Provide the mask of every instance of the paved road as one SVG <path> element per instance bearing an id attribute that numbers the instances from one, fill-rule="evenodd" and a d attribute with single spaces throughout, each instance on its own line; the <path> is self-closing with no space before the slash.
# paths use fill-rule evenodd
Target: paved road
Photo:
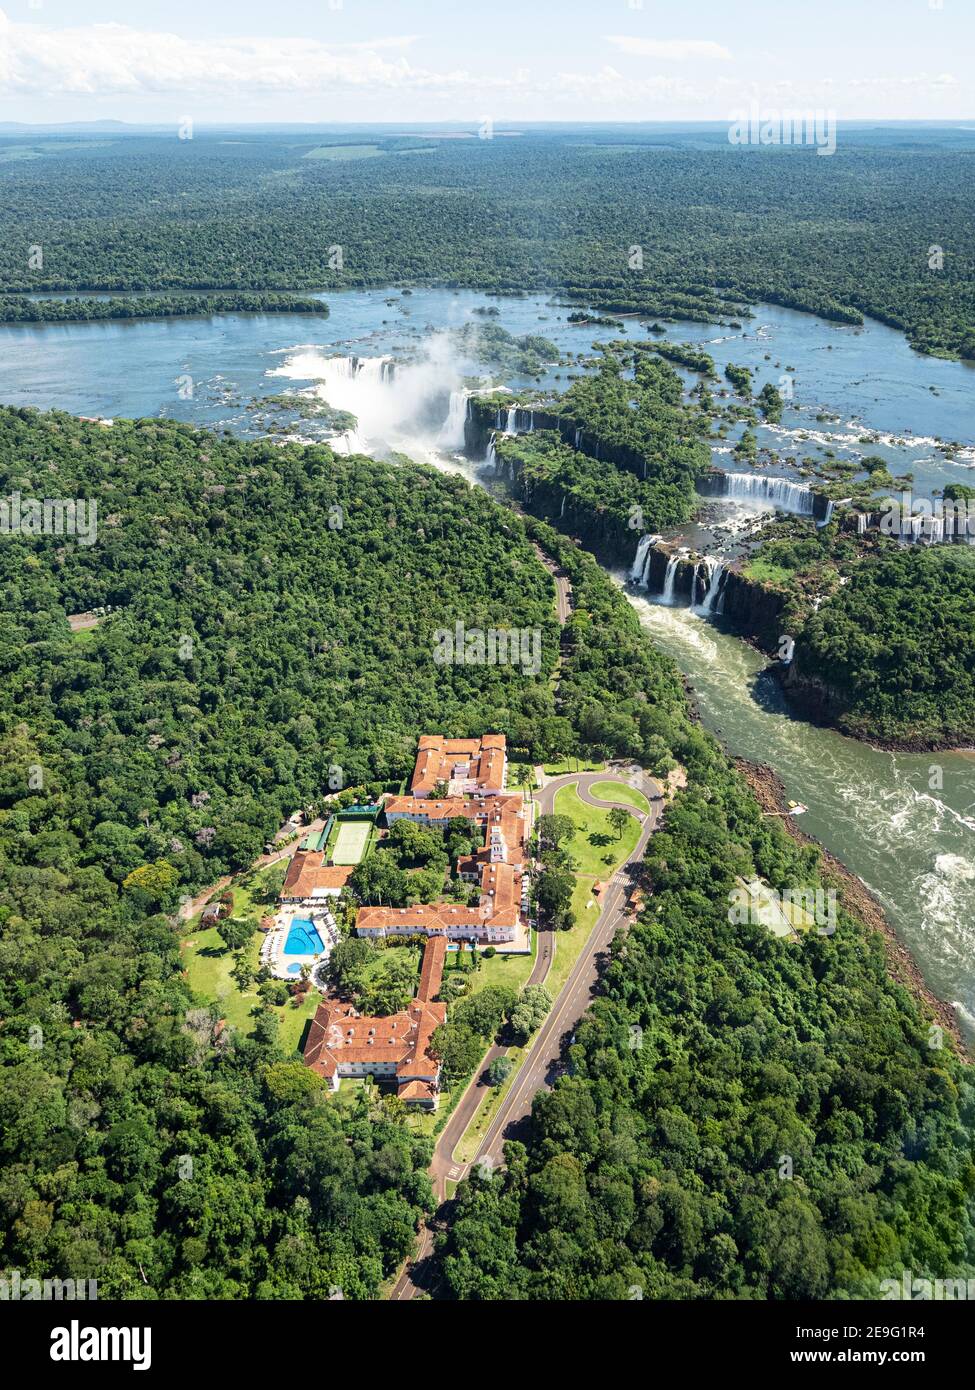
<path id="1" fill-rule="evenodd" d="M 492 1046 L 437 1141 L 430 1170 L 436 1200 L 442 1205 L 447 1200 L 446 1180 L 460 1181 L 472 1166 L 489 1161 L 496 1168 L 502 1161 L 504 1143 L 529 1114 L 534 1095 L 554 1085 L 564 1045 L 588 1007 L 599 970 L 600 959 L 624 919 L 624 909 L 649 838 L 659 824 L 663 801 L 653 800 L 663 789 L 639 768 L 626 768 L 594 773 L 568 774 L 551 779 L 536 797 L 540 813 L 552 813 L 557 792 L 564 786 L 575 785 L 583 802 L 600 807 L 620 806 L 641 822 L 640 838 L 623 866 L 616 871 L 604 893 L 600 914 L 566 983 L 555 1002 L 511 1088 L 497 1112 L 471 1165 L 454 1161 L 453 1152 L 485 1095 L 487 1065 L 508 1049 Z M 433 1233 L 426 1225 L 421 1231 L 415 1260 L 403 1270 L 390 1296 L 396 1300 L 413 1298 L 421 1291 L 432 1292 L 435 1272 L 432 1266 Z M 651 803 L 648 816 L 622 801 L 606 800 L 592 795 L 593 783 L 610 781 L 636 786 Z M 555 951 L 554 933 L 543 931 L 538 934 L 538 954 L 529 983 L 544 982 Z"/>
<path id="2" fill-rule="evenodd" d="M 624 919 L 624 912 L 650 837 L 659 824 L 663 801 L 651 799 L 662 794 L 662 788 L 640 769 L 633 768 L 622 771 L 570 774 L 550 780 L 538 797 L 542 814 L 552 813 L 558 790 L 574 783 L 583 802 L 600 807 L 620 806 L 642 823 L 636 846 L 605 888 L 599 917 L 582 952 L 537 1037 L 511 1089 L 493 1121 L 475 1159 L 475 1164 L 487 1161 L 496 1167 L 503 1161 L 502 1145 L 529 1113 L 534 1095 L 554 1085 L 563 1048 L 589 1005 L 599 972 L 600 960 Z M 594 782 L 617 781 L 635 786 L 650 802 L 650 814 L 646 815 L 624 802 L 595 797 L 590 790 Z"/>
<path id="3" fill-rule="evenodd" d="M 572 607 L 572 592 L 570 582 L 562 569 L 536 544 L 534 548 L 542 564 L 554 579 L 556 588 L 556 601 L 557 613 L 560 626 L 564 627 L 571 613 Z"/>

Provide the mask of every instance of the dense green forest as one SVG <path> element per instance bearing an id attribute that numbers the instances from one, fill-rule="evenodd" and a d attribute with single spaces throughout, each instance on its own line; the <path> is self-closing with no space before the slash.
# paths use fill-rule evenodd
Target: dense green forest
<path id="1" fill-rule="evenodd" d="M 420 730 L 505 728 L 514 739 L 568 741 L 572 727 L 554 711 L 548 676 L 557 650 L 552 585 L 516 520 L 454 478 L 297 448 L 234 442 L 156 420 L 89 427 L 64 415 L 0 412 L 2 491 L 97 498 L 100 509 L 98 544 L 86 549 L 63 537 L 6 536 L 0 550 L 3 601 L 0 823 L 0 1153 L 0 1266 L 98 1280 L 101 1297 L 326 1297 L 335 1285 L 349 1297 L 370 1297 L 410 1248 L 417 1220 L 430 1206 L 429 1147 L 383 1106 L 340 1108 L 325 1099 L 319 1081 L 276 1043 L 276 1019 L 265 1009 L 249 1038 L 218 1028 L 217 1009 L 191 997 L 180 971 L 177 894 L 253 857 L 286 814 L 329 789 L 329 767 L 341 767 L 348 782 L 405 774 Z M 546 664 L 538 679 L 506 667 L 437 667 L 432 660 L 434 628 L 455 621 L 541 628 Z M 65 615 L 104 604 L 114 610 L 95 631 L 71 635 Z M 143 889 L 121 886 L 131 871 L 147 864 Z"/>
<path id="2" fill-rule="evenodd" d="M 564 394 L 543 403 L 534 416 L 538 431 L 495 438 L 495 454 L 521 501 L 538 515 L 559 519 L 562 528 L 580 536 L 591 549 L 619 551 L 624 535 L 632 543 L 638 533 L 681 523 L 693 517 L 698 501 L 694 484 L 712 466 L 706 438 L 710 428 L 709 416 L 698 404 L 685 401 L 680 376 L 668 363 L 637 354 L 633 378 L 625 377 L 620 363 L 611 353 L 598 371 L 575 381 Z M 474 403 L 475 415 L 489 424 L 498 397 Z"/>
<path id="3" fill-rule="evenodd" d="M 241 291 L 216 295 L 142 295 L 134 297 L 47 299 L 32 299 L 22 296 L 0 297 L 0 322 L 83 322 L 110 319 L 155 318 L 182 316 L 208 316 L 220 313 L 248 312 L 257 313 L 308 313 L 326 316 L 329 311 L 326 302 L 305 296 Z"/>
<path id="4" fill-rule="evenodd" d="M 462 1184 L 438 1258 L 446 1290 L 461 1299 L 806 1298 L 878 1296 L 880 1278 L 908 1269 L 972 1275 L 975 1092 L 966 1070 L 922 1021 L 914 1001 L 887 973 L 882 940 L 840 911 L 835 935 L 806 932 L 799 943 L 782 943 L 761 926 L 729 922 L 728 900 L 737 880 L 757 873 L 779 888 L 816 883 L 818 850 L 798 847 L 759 807 L 710 738 L 673 708 L 662 734 L 690 775 L 644 860 L 647 899 L 639 919 L 617 938 L 591 1010 L 576 1030 L 566 1075 L 536 1099 L 525 1141 L 508 1143 L 505 1170 L 474 1174 Z M 602 580 L 602 609 L 625 664 L 642 640 L 634 612 Z M 542 527 L 546 548 L 586 575 L 592 563 Z"/>
<path id="5" fill-rule="evenodd" d="M 403 1256 L 430 1201 L 429 1149 L 384 1102 L 331 1100 L 315 1076 L 281 1048 L 267 1007 L 248 1038 L 218 1026 L 217 1010 L 192 997 L 180 972 L 177 895 L 251 858 L 288 812 L 321 796 L 336 765 L 349 783 L 402 777 L 421 729 L 502 730 L 529 756 L 630 756 L 662 774 L 679 758 L 691 776 L 647 862 L 653 897 L 617 957 L 573 1051 L 573 1075 L 538 1105 L 528 1152 L 514 1150 L 508 1178 L 466 1185 L 444 1264 L 450 1289 L 469 1296 L 616 1295 L 635 1283 L 657 1292 L 740 1291 L 784 1297 L 862 1287 L 895 1260 L 940 1272 L 962 1270 L 972 1176 L 969 1086 L 949 1049 L 932 1049 L 916 1004 L 886 976 L 879 942 L 845 919 L 837 935 L 790 946 L 726 920 L 731 876 L 756 869 L 776 885 L 814 882 L 816 852 L 797 850 L 760 811 L 711 738 L 690 722 L 681 682 L 593 559 L 542 522 L 521 520 L 460 480 L 419 467 L 333 457 L 328 448 L 247 443 L 155 419 L 92 427 L 60 413 L 0 411 L 1 492 L 98 499 L 98 544 L 81 547 L 66 537 L 8 536 L 0 550 L 3 595 L 0 822 L 0 1044 L 6 1080 L 0 1101 L 0 1263 L 24 1270 L 98 1279 L 101 1296 L 174 1297 L 372 1297 Z M 435 664 L 433 633 L 456 622 L 540 629 L 543 669 Z M 553 587 L 532 542 L 562 565 L 574 588 L 556 692 L 551 682 L 559 649 Z M 95 607 L 112 609 L 94 631 L 71 634 L 66 616 Z M 781 1152 L 794 1156 L 795 1181 L 777 1180 Z"/>
<path id="6" fill-rule="evenodd" d="M 803 623 L 797 635 L 793 664 L 786 686 L 795 695 L 823 704 L 825 713 L 845 732 L 887 743 L 940 747 L 975 745 L 975 553 L 966 546 L 900 547 L 890 541 L 875 554 L 846 567 L 849 579 Z M 812 683 L 819 681 L 828 688 L 821 694 Z"/>
<path id="7" fill-rule="evenodd" d="M 422 141 L 375 137 L 381 158 L 319 158 L 323 136 L 249 132 L 231 143 L 203 130 L 192 140 L 132 135 L 76 146 L 71 140 L 8 146 L 31 156 L 0 163 L 0 289 L 5 291 L 337 288 L 394 283 L 442 282 L 506 290 L 561 286 L 614 313 L 639 312 L 662 318 L 725 319 L 741 317 L 742 305 L 764 299 L 853 323 L 868 313 L 904 330 L 921 350 L 975 357 L 975 243 L 971 137 L 962 132 L 843 130 L 834 157 L 819 159 L 812 148 L 735 148 L 719 135 L 604 130 L 585 137 L 571 129 L 525 131 L 516 139 Z"/>

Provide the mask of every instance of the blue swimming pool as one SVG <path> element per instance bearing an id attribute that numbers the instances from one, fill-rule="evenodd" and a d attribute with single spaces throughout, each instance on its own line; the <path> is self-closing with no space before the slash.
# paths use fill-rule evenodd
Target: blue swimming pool
<path id="1" fill-rule="evenodd" d="M 291 923 L 284 947 L 284 955 L 313 956 L 321 953 L 324 949 L 324 944 L 320 935 L 312 921 L 308 919 L 294 918 Z"/>

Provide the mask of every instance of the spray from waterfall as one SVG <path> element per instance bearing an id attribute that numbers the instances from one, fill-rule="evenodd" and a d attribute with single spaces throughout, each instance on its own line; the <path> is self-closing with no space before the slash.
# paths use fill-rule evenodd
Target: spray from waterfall
<path id="1" fill-rule="evenodd" d="M 465 441 L 465 425 L 469 395 L 468 391 L 462 389 L 450 391 L 448 413 L 437 436 L 437 442 L 440 447 L 451 450 L 463 449 Z"/>

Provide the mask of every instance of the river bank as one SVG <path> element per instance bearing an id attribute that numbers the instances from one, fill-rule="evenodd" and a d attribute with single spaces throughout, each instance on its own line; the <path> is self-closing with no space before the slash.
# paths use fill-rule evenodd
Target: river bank
<path id="1" fill-rule="evenodd" d="M 822 855 L 824 883 L 841 893 L 844 906 L 870 929 L 879 933 L 883 937 L 888 969 L 893 979 L 904 986 L 921 1006 L 952 1039 L 962 1060 L 970 1064 L 973 1059 L 959 1028 L 952 1007 L 929 988 L 915 959 L 898 937 L 888 920 L 882 905 L 866 885 L 817 839 L 802 830 L 794 816 L 788 814 L 789 806 L 782 782 L 771 767 L 739 758 L 732 758 L 736 767 L 748 783 L 766 814 L 780 817 L 783 828 L 800 845 L 815 845 Z"/>

